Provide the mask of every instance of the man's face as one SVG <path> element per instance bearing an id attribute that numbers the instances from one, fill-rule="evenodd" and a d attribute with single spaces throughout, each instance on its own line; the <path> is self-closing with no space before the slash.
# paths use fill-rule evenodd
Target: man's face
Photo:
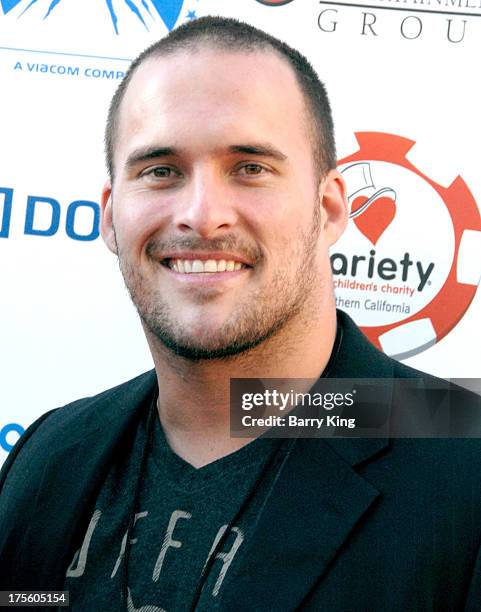
<path id="1" fill-rule="evenodd" d="M 226 52 L 207 48 L 148 60 L 135 73 L 122 102 L 114 157 L 115 183 L 104 189 L 102 231 L 107 244 L 118 256 L 126 285 L 149 334 L 187 358 L 214 358 L 238 353 L 255 346 L 284 327 L 292 318 L 302 316 L 307 321 L 320 286 L 325 280 L 328 243 L 322 230 L 325 219 L 319 188 L 319 170 L 314 163 L 307 110 L 300 88 L 290 67 L 272 52 Z"/>

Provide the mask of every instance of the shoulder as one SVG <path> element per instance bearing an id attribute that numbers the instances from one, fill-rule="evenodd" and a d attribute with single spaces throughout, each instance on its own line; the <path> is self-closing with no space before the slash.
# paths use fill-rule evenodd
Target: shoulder
<path id="1" fill-rule="evenodd" d="M 332 377 L 371 378 L 424 378 L 430 375 L 407 366 L 386 355 L 369 340 L 349 315 L 338 309 L 337 315 L 340 340 L 334 366 Z"/>
<path id="2" fill-rule="evenodd" d="M 339 326 L 342 336 L 338 353 L 336 357 L 336 370 L 341 369 L 354 378 L 359 377 L 378 377 L 383 378 L 387 376 L 395 378 L 408 379 L 420 379 L 432 382 L 443 380 L 432 375 L 404 364 L 386 355 L 369 340 L 354 321 L 345 312 L 338 309 L 337 314 Z M 466 390 L 467 395 L 471 393 Z"/>
<path id="3" fill-rule="evenodd" d="M 132 412 L 151 395 L 156 387 L 156 371 L 152 370 L 114 387 L 93 396 L 80 399 L 50 411 L 38 418 L 25 432 L 11 451 L 0 473 L 0 487 L 1 487 L 11 467 L 15 462 L 16 471 L 29 470 L 36 465 L 42 465 L 49 455 L 60 447 L 66 447 L 73 444 L 78 440 L 92 434 L 102 428 L 115 428 L 127 420 Z"/>
<path id="4" fill-rule="evenodd" d="M 400 432 L 409 437 L 422 437 L 422 431 L 427 437 L 472 438 L 481 438 L 481 396 L 446 380 L 408 366 L 389 357 L 373 345 L 346 313 L 338 310 L 338 319 L 342 336 L 334 370 L 333 377 L 373 380 L 378 379 L 378 386 L 391 392 L 392 415 L 396 415 L 399 438 Z M 466 446 L 476 446 L 479 441 Z M 386 387 L 381 381 L 386 381 Z"/>
<path id="5" fill-rule="evenodd" d="M 79 399 L 64 406 L 50 411 L 48 417 L 42 424 L 42 432 L 46 433 L 53 428 L 69 428 L 77 423 L 86 419 L 94 419 L 93 427 L 100 421 L 114 419 L 120 412 L 124 412 L 135 407 L 142 398 L 153 390 L 156 384 L 155 370 L 151 370 L 123 383 L 92 396 Z"/>

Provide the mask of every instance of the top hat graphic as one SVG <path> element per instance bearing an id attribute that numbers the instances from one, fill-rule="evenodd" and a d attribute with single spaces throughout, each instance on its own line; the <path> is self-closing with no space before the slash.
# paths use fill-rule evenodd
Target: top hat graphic
<path id="1" fill-rule="evenodd" d="M 348 202 L 352 208 L 348 218 L 354 218 L 360 215 L 372 204 L 381 197 L 388 195 L 396 202 L 396 192 L 390 187 L 385 187 L 377 189 L 372 178 L 370 162 L 359 162 L 350 165 L 342 170 L 348 189 Z M 363 199 L 362 204 L 357 207 L 353 210 L 352 206 L 360 195 Z"/>

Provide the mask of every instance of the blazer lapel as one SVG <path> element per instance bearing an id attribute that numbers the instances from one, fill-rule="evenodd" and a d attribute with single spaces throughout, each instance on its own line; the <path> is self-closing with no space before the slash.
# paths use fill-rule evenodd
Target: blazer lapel
<path id="1" fill-rule="evenodd" d="M 246 548 L 223 588 L 221 603 L 221 610 L 236 612 L 248 611 L 265 612 L 296 609 L 316 582 L 320 580 L 364 514 L 368 512 L 380 493 L 353 468 L 360 463 L 373 460 L 389 448 L 388 429 L 377 438 L 355 438 L 297 439 L 279 474 L 262 510 Z M 392 361 L 373 347 L 348 316 L 339 311 L 341 341 L 328 375 L 331 378 L 390 378 L 393 374 Z M 384 420 L 389 421 L 392 397 L 389 392 L 382 407 Z"/>
<path id="2" fill-rule="evenodd" d="M 377 454 L 387 447 L 387 441 L 379 439 L 367 440 L 344 439 L 338 455 L 336 441 L 314 440 L 297 440 L 279 475 L 262 511 L 247 548 L 239 559 L 239 564 L 225 584 L 221 601 L 221 610 L 240 612 L 244 611 L 269 612 L 273 610 L 293 610 L 300 605 L 309 590 L 322 576 L 360 519 L 368 510 L 378 496 L 378 491 L 354 470 L 345 456 L 356 457 L 361 460 Z"/>

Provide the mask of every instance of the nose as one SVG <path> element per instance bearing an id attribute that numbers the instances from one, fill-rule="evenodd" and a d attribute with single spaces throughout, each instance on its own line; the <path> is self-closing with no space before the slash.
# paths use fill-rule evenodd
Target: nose
<path id="1" fill-rule="evenodd" d="M 204 166 L 193 171 L 188 187 L 183 194 L 183 202 L 176 208 L 175 219 L 175 225 L 182 232 L 187 234 L 193 232 L 199 236 L 206 239 L 215 237 L 232 230 L 237 220 L 237 215 L 234 208 L 233 195 L 228 185 L 228 178 L 217 169 L 212 167 Z"/>

